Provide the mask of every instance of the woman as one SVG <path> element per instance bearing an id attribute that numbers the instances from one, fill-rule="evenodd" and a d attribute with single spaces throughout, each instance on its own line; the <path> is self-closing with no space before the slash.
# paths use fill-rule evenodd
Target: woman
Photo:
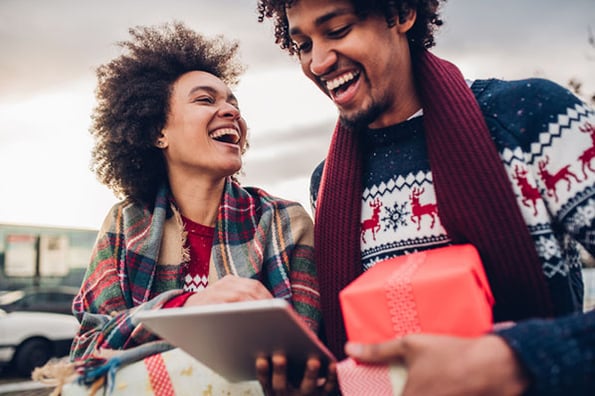
<path id="1" fill-rule="evenodd" d="M 236 99 L 228 85 L 236 84 L 241 68 L 236 61 L 237 44 L 226 43 L 221 37 L 209 40 L 178 23 L 156 27 L 138 27 L 130 31 L 132 39 L 121 43 L 125 53 L 98 69 L 97 105 L 93 115 L 92 135 L 95 139 L 93 167 L 98 179 L 122 198 L 109 212 L 100 230 L 81 289 L 74 301 L 73 310 L 81 325 L 71 349 L 70 360 L 83 363 L 108 355 L 107 351 L 128 349 L 158 339 L 155 335 L 136 323 L 133 316 L 141 310 L 271 298 L 287 299 L 315 333 L 320 319 L 318 286 L 313 258 L 311 218 L 299 204 L 276 198 L 257 188 L 241 187 L 233 176 L 241 169 L 247 130 Z"/>

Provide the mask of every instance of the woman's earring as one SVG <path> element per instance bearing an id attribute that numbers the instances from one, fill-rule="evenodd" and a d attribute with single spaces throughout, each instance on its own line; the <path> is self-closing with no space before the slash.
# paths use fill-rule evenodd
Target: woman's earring
<path id="1" fill-rule="evenodd" d="M 163 141 L 159 140 L 158 142 L 157 140 L 157 147 L 162 148 L 166 147 L 165 146 L 165 143 Z"/>

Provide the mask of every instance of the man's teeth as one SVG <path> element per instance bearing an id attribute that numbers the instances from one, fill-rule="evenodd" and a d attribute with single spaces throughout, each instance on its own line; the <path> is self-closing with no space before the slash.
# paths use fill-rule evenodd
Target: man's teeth
<path id="1" fill-rule="evenodd" d="M 348 82 L 354 79 L 358 74 L 359 73 L 353 72 L 349 72 L 344 74 L 339 77 L 332 80 L 326 82 L 326 86 L 327 90 L 331 91 Z"/>
<path id="2" fill-rule="evenodd" d="M 210 132 L 210 137 L 217 140 L 224 140 L 228 142 L 237 143 L 239 142 L 240 138 L 239 132 L 234 129 L 228 128 L 224 128 L 226 129 L 219 129 L 211 133 Z M 227 136 L 226 140 L 222 138 Z"/>

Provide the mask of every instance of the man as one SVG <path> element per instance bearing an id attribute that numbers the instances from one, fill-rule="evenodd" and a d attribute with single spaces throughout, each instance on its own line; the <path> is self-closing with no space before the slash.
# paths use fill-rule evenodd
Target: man
<path id="1" fill-rule="evenodd" d="M 315 209 L 315 244 L 326 339 L 332 351 L 342 358 L 345 338 L 337 293 L 353 279 L 380 260 L 415 251 L 459 243 L 472 243 L 479 250 L 495 297 L 494 314 L 495 321 L 516 321 L 537 317 L 547 318 L 581 311 L 583 290 L 577 241 L 594 254 L 595 244 L 590 236 L 595 215 L 592 160 L 595 156 L 595 116 L 592 110 L 565 89 L 549 81 L 538 79 L 508 82 L 496 80 L 476 81 L 469 85 L 454 65 L 434 56 L 427 50 L 434 45 L 433 31 L 443 23 L 438 13 L 440 1 L 259 0 L 260 21 L 272 17 L 277 44 L 299 58 L 303 72 L 336 104 L 340 115 L 326 160 L 314 171 L 311 181 L 311 194 Z"/>

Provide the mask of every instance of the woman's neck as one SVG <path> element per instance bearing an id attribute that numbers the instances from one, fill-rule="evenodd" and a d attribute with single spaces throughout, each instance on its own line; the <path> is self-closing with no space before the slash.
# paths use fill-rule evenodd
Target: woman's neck
<path id="1" fill-rule="evenodd" d="M 215 224 L 222 195 L 225 183 L 225 179 L 211 180 L 189 180 L 179 181 L 173 180 L 170 176 L 170 187 L 177 206 L 183 216 L 197 223 L 207 226 L 214 226 Z"/>

